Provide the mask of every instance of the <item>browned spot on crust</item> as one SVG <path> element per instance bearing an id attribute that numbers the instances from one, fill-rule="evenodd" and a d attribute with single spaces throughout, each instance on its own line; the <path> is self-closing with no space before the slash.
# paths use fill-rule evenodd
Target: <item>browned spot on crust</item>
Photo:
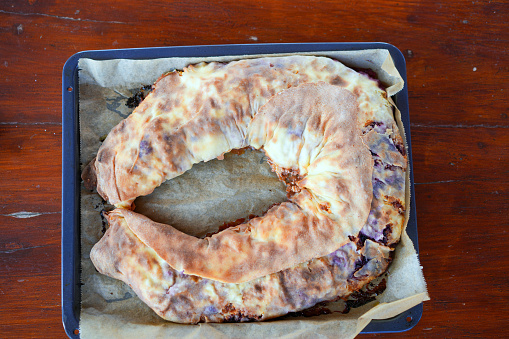
<path id="1" fill-rule="evenodd" d="M 263 286 L 262 286 L 259 284 L 255 284 L 254 286 L 254 290 L 255 289 L 257 293 L 262 293 L 263 291 Z"/>
<path id="2" fill-rule="evenodd" d="M 353 94 L 358 97 L 362 94 L 362 89 L 360 87 L 356 86 L 353 90 Z"/>
<path id="3" fill-rule="evenodd" d="M 405 213 L 405 208 L 402 203 L 400 199 L 390 196 L 384 196 L 384 197 L 387 201 L 390 204 L 396 209 L 397 209 L 399 214 L 404 215 Z"/>
<path id="4" fill-rule="evenodd" d="M 234 312 L 235 310 L 235 306 L 234 308 L 233 304 L 229 303 L 230 304 L 225 305 L 222 310 L 223 314 L 224 313 Z"/>
<path id="5" fill-rule="evenodd" d="M 316 131 L 321 131 L 320 124 L 321 126 L 321 116 L 319 115 L 313 115 L 308 121 L 307 123 L 310 129 Z"/>
<path id="6" fill-rule="evenodd" d="M 210 104 L 211 107 L 215 109 L 219 107 L 219 106 L 214 98 L 210 98 L 209 100 Z"/>
<path id="7" fill-rule="evenodd" d="M 331 205 L 330 202 L 326 202 L 324 203 L 320 203 L 319 206 L 320 209 L 327 212 L 327 213 L 331 213 L 330 210 Z"/>
<path id="8" fill-rule="evenodd" d="M 286 271 L 281 271 L 277 276 L 279 280 L 281 291 L 284 297 L 285 301 L 293 307 L 295 307 L 295 303 L 289 290 L 285 280 L 285 275 Z"/>
<path id="9" fill-rule="evenodd" d="M 342 87 L 346 87 L 348 84 L 348 82 L 339 76 L 336 76 L 332 78 L 330 82 L 333 86 L 334 85 Z"/>
<path id="10" fill-rule="evenodd" d="M 364 127 L 369 127 L 367 126 L 375 127 L 373 126 L 377 123 L 373 120 L 367 120 L 365 124 L 364 123 Z"/>
<path id="11" fill-rule="evenodd" d="M 224 80 L 222 79 L 216 79 L 218 80 L 214 81 L 214 85 L 216 88 L 218 93 L 219 93 L 223 92 L 224 86 Z"/>
<path id="12" fill-rule="evenodd" d="M 241 155 L 245 153 L 247 149 L 253 149 L 251 148 L 253 147 L 249 146 L 247 147 L 246 147 L 238 149 L 233 149 L 228 153 L 231 153 L 237 155 Z"/>
<path id="13" fill-rule="evenodd" d="M 116 132 L 121 133 L 125 129 L 127 122 L 126 120 L 122 120 L 119 124 L 117 129 Z"/>
<path id="14" fill-rule="evenodd" d="M 200 277 L 192 275 L 189 275 L 189 278 L 195 282 L 199 282 L 201 279 Z"/>
<path id="15" fill-rule="evenodd" d="M 263 315 L 255 315 L 247 313 L 244 312 L 240 310 L 236 310 L 236 308 L 230 303 L 223 307 L 222 312 L 224 316 L 224 322 L 239 322 L 256 321 L 261 319 Z"/>

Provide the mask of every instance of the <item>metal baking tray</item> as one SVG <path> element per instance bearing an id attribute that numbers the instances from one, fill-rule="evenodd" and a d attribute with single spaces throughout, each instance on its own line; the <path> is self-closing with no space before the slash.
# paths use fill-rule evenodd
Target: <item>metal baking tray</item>
<path id="1" fill-rule="evenodd" d="M 406 64 L 402 54 L 395 46 L 385 43 L 291 43 L 289 44 L 251 44 L 187 46 L 85 51 L 77 53 L 68 59 L 63 68 L 62 91 L 62 122 L 63 126 L 62 139 L 62 265 L 62 319 L 65 330 L 70 338 L 79 338 L 79 319 L 81 299 L 80 286 L 80 217 L 79 213 L 80 197 L 79 134 L 78 116 L 79 110 L 78 62 L 80 58 L 88 58 L 97 60 L 120 59 L 149 59 L 171 57 L 202 57 L 232 55 L 241 55 L 330 51 L 341 51 L 375 49 L 385 49 L 389 51 L 400 74 L 405 81 L 405 87 L 392 98 L 401 112 L 407 139 L 411 189 L 410 217 L 406 230 L 418 253 L 418 244 L 410 130 L 408 95 L 406 80 Z M 417 324 L 422 315 L 423 308 L 422 303 L 390 319 L 372 321 L 361 333 L 391 333 L 409 330 Z"/>

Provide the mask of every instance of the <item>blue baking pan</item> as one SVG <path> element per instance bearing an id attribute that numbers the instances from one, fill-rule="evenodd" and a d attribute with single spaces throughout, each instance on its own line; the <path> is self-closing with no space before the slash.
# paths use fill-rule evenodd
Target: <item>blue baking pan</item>
<path id="1" fill-rule="evenodd" d="M 405 81 L 405 87 L 392 98 L 401 112 L 407 140 L 411 188 L 411 206 L 407 231 L 418 253 L 418 244 L 416 215 L 409 117 L 408 94 L 406 82 L 406 65 L 402 53 L 392 45 L 384 43 L 292 43 L 286 44 L 213 45 L 145 48 L 90 51 L 79 52 L 68 59 L 63 68 L 62 91 L 62 121 L 63 125 L 62 142 L 62 305 L 62 317 L 65 330 L 70 338 L 79 338 L 80 288 L 80 218 L 79 210 L 80 196 L 79 135 L 78 116 L 79 112 L 78 62 L 80 58 L 88 58 L 96 60 L 121 59 L 149 59 L 171 57 L 202 57 L 232 55 L 241 55 L 330 51 L 343 51 L 373 49 L 385 49 L 389 51 L 399 72 Z M 382 320 L 373 320 L 361 333 L 386 333 L 406 331 L 415 326 L 422 316 L 423 305 L 420 304 L 393 318 Z"/>

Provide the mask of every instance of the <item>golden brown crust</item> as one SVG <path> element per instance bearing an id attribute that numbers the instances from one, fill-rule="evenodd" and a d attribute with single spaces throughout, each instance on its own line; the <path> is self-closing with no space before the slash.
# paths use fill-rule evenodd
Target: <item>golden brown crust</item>
<path id="1" fill-rule="evenodd" d="M 226 64 L 214 63 L 189 66 L 181 72 L 170 73 L 158 80 L 153 90 L 128 118 L 124 120 L 111 131 L 98 152 L 96 164 L 98 191 L 105 199 L 116 205 L 132 201 L 138 196 L 149 194 L 164 181 L 179 175 L 191 168 L 194 163 L 211 160 L 232 149 L 246 147 L 247 126 L 260 107 L 276 93 L 303 83 L 320 81 L 337 84 L 348 88 L 355 86 L 357 81 L 364 80 L 358 74 L 331 59 L 320 57 L 293 56 L 287 57 L 243 60 Z M 364 110 L 358 115 L 365 115 Z"/>
<path id="2" fill-rule="evenodd" d="M 359 249 L 355 243 L 348 243 L 333 253 L 257 279 L 238 284 L 225 283 L 185 274 L 172 268 L 149 247 L 144 244 L 128 227 L 124 218 L 113 215 L 109 218 L 110 226 L 103 238 L 92 248 L 91 257 L 97 271 L 128 283 L 139 297 L 163 318 L 175 322 L 188 323 L 207 322 L 256 321 L 265 320 L 310 307 L 321 301 L 345 297 L 382 273 L 387 267 L 390 261 L 390 249 L 369 240 Z"/>

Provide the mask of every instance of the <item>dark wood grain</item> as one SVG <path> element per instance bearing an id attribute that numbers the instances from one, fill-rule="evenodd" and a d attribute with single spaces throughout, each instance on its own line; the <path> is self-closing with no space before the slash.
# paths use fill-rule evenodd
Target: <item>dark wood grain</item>
<path id="1" fill-rule="evenodd" d="M 66 59 L 81 50 L 141 47 L 241 43 L 359 41 L 384 41 L 395 45 L 404 53 L 407 63 L 421 263 L 428 283 L 431 301 L 425 303 L 423 317 L 416 327 L 408 333 L 370 336 L 424 338 L 489 337 L 508 337 L 509 267 L 508 247 L 509 209 L 509 47 L 509 6 L 507 1 L 302 1 L 265 0 L 161 1 L 152 2 L 121 0 L 106 4 L 97 0 L 76 2 L 31 0 L 27 1 L 4 0 L 0 2 L 0 232 L 0 338 L 34 337 L 53 338 L 66 337 L 61 325 L 60 298 L 61 72 Z"/>
<path id="2" fill-rule="evenodd" d="M 61 124 L 2 124 L 0 128 L 0 138 L 1 142 L 0 153 L 0 164 L 3 174 L 0 178 L 0 185 L 4 194 L 0 195 L 0 215 L 6 215 L 22 211 L 42 213 L 60 213 L 60 206 L 61 178 L 59 174 L 61 170 Z"/>

